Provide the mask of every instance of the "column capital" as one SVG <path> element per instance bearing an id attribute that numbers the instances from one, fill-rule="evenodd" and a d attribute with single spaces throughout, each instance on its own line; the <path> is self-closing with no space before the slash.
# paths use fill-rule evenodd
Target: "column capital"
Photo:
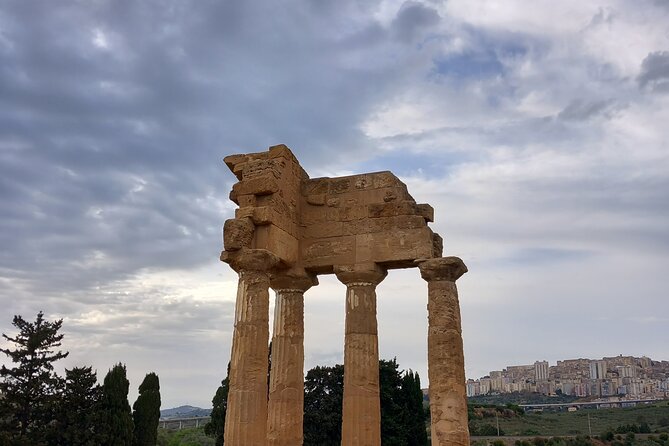
<path id="1" fill-rule="evenodd" d="M 304 293 L 313 286 L 318 285 L 318 280 L 316 276 L 307 272 L 301 268 L 291 268 L 291 269 L 279 272 L 273 273 L 270 276 L 270 284 L 273 289 L 278 292 L 283 291 L 292 291 Z"/>
<path id="2" fill-rule="evenodd" d="M 386 277 L 387 273 L 386 269 L 374 263 L 370 263 L 366 264 L 344 265 L 334 266 L 334 272 L 338 279 L 347 286 L 376 286 Z"/>
<path id="3" fill-rule="evenodd" d="M 232 269 L 239 273 L 250 271 L 269 273 L 280 267 L 281 263 L 280 258 L 268 250 L 262 249 L 253 249 L 243 248 L 243 249 L 232 251 L 224 251 L 221 253 L 220 260 L 229 264 Z"/>
<path id="4" fill-rule="evenodd" d="M 460 258 L 451 256 L 432 259 L 422 259 L 416 261 L 422 277 L 425 280 L 429 282 L 434 281 L 447 281 L 454 282 L 465 273 L 468 271 L 468 270 L 464 263 Z"/>

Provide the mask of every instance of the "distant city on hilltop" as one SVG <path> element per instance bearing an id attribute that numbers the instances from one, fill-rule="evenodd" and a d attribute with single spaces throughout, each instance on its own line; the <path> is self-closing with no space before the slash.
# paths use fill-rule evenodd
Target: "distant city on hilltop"
<path id="1" fill-rule="evenodd" d="M 655 361 L 647 357 L 621 356 L 600 359 L 571 359 L 559 361 L 553 367 L 546 361 L 537 361 L 533 364 L 509 366 L 500 371 L 491 371 L 489 375 L 476 380 L 471 379 L 467 380 L 467 397 L 518 392 L 534 392 L 546 395 L 567 395 L 577 397 L 619 397 L 623 399 L 665 399 L 669 397 L 669 361 Z"/>

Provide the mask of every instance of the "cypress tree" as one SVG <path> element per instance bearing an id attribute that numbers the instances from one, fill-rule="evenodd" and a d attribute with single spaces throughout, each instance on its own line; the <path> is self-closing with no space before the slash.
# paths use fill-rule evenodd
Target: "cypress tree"
<path id="1" fill-rule="evenodd" d="M 101 443 L 107 446 L 131 446 L 133 439 L 133 421 L 130 406 L 127 399 L 129 387 L 129 382 L 126 377 L 126 370 L 125 366 L 119 363 L 110 370 L 105 377 L 103 386 L 102 397 L 102 427 L 104 431 L 103 435 L 104 441 Z"/>
<path id="2" fill-rule="evenodd" d="M 405 407 L 401 388 L 402 378 L 395 358 L 392 360 L 379 360 L 380 397 L 381 413 L 381 438 L 384 446 L 405 446 L 407 443 L 407 436 L 405 419 L 407 415 L 404 413 Z"/>
<path id="3" fill-rule="evenodd" d="M 427 446 L 426 415 L 423 406 L 423 394 L 421 388 L 420 379 L 418 373 L 409 371 L 402 378 L 402 382 L 401 386 L 405 408 L 404 412 L 406 417 L 404 422 L 407 434 L 406 439 L 407 446 Z"/>
<path id="4" fill-rule="evenodd" d="M 2 396 L 2 404 L 0 404 L 0 431 L 5 432 L 4 437 L 13 438 L 16 443 L 25 442 L 38 444 L 46 439 L 47 431 L 56 415 L 55 411 L 62 385 L 62 379 L 58 377 L 54 371 L 53 362 L 66 357 L 69 353 L 54 349 L 61 346 L 62 334 L 58 334 L 63 319 L 52 322 L 44 320 L 43 312 L 39 311 L 35 322 L 27 322 L 20 316 L 14 316 L 13 325 L 20 331 L 14 338 L 2 333 L 3 338 L 16 345 L 15 349 L 4 348 L 0 351 L 9 357 L 16 366 L 10 369 L 3 365 L 0 369 L 0 392 Z"/>
<path id="5" fill-rule="evenodd" d="M 148 373 L 139 387 L 139 395 L 133 406 L 134 436 L 134 446 L 155 446 L 157 441 L 157 432 L 160 415 L 160 404 L 161 406 L 159 379 L 155 373 Z"/>

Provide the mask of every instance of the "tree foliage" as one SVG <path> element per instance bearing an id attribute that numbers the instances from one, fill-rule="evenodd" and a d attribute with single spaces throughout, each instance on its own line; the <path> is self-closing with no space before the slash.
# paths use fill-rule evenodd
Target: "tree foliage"
<path id="1" fill-rule="evenodd" d="M 336 365 L 332 367 L 316 367 L 308 371 L 305 380 L 304 413 L 304 446 L 338 446 L 341 442 L 342 407 L 343 393 L 344 369 L 342 365 Z"/>
<path id="2" fill-rule="evenodd" d="M 425 446 L 427 442 L 427 435 L 425 423 L 426 417 L 423 407 L 423 397 L 418 374 L 411 371 L 401 372 L 395 359 L 380 361 L 381 421 L 381 428 L 382 444 L 390 446 Z"/>
<path id="3" fill-rule="evenodd" d="M 126 377 L 126 370 L 125 366 L 119 363 L 110 370 L 105 377 L 103 386 L 102 397 L 102 424 L 105 430 L 103 435 L 104 439 L 103 443 L 107 446 L 131 446 L 133 439 L 133 421 L 128 398 L 129 382 Z"/>
<path id="4" fill-rule="evenodd" d="M 100 431 L 100 409 L 101 389 L 97 382 L 96 374 L 91 367 L 75 367 L 66 371 L 65 383 L 60 406 L 57 427 L 60 434 L 56 443 L 71 446 L 95 446 L 101 444 Z"/>
<path id="5" fill-rule="evenodd" d="M 384 446 L 403 446 L 407 444 L 406 440 L 405 421 L 403 414 L 404 409 L 403 398 L 401 391 L 402 378 L 398 370 L 398 365 L 395 359 L 391 361 L 381 360 L 379 364 L 380 393 L 381 413 L 381 435 Z"/>
<path id="6" fill-rule="evenodd" d="M 40 444 L 46 440 L 48 428 L 52 426 L 51 422 L 55 417 L 56 405 L 58 401 L 58 395 L 62 387 L 62 380 L 54 371 L 53 363 L 69 355 L 56 349 L 61 346 L 62 334 L 58 334 L 62 324 L 62 319 L 52 322 L 44 320 L 43 312 L 39 312 L 34 322 L 25 321 L 21 316 L 14 316 L 12 324 L 20 331 L 14 338 L 3 334 L 3 338 L 15 345 L 14 349 L 6 348 L 0 349 L 16 365 L 12 368 L 7 368 L 3 365 L 0 369 L 0 390 L 2 394 L 0 405 L 0 431 L 3 431 L 6 438 L 12 438 L 17 442 L 26 441 L 32 444 Z"/>
<path id="7" fill-rule="evenodd" d="M 383 445 L 412 446 L 423 446 L 427 444 L 427 435 L 425 427 L 425 412 L 423 408 L 423 398 L 418 374 L 410 371 L 405 373 L 401 372 L 395 358 L 391 361 L 381 360 L 379 364 L 381 415 L 381 439 Z M 304 428 L 304 445 L 339 445 L 341 441 L 343 386 L 344 369 L 341 364 L 331 367 L 316 367 L 308 372 L 305 379 Z"/>
<path id="8" fill-rule="evenodd" d="M 227 401 L 229 389 L 229 381 L 230 363 L 228 363 L 226 378 L 221 382 L 221 386 L 219 386 L 212 401 L 212 409 L 210 422 L 205 425 L 204 430 L 207 435 L 215 438 L 215 446 L 223 446 L 224 442 L 224 435 L 225 421 L 227 410 Z"/>
<path id="9" fill-rule="evenodd" d="M 127 398 L 129 386 L 124 365 L 118 364 L 109 371 L 102 387 L 97 384 L 96 374 L 91 367 L 75 367 L 65 371 L 65 379 L 54 372 L 54 363 L 68 356 L 67 352 L 59 350 L 64 335 L 58 333 L 62 325 L 62 320 L 45 321 L 43 312 L 39 312 L 34 322 L 25 321 L 21 316 L 14 316 L 13 325 L 19 330 L 16 336 L 1 335 L 14 347 L 0 348 L 1 352 L 10 358 L 14 366 L 9 368 L 4 365 L 0 366 L 0 446 L 129 446 L 133 444 L 133 418 Z M 160 398 L 158 377 L 150 372 L 138 390 L 140 394 L 135 406 L 135 417 L 138 426 L 134 445 L 156 445 L 158 420 L 160 416 Z"/>
<path id="10" fill-rule="evenodd" d="M 419 374 L 410 370 L 402 378 L 402 382 L 401 386 L 405 407 L 407 434 L 407 446 L 423 446 L 428 444 L 426 425 L 427 415 L 423 403 L 424 398 L 421 386 Z"/>
<path id="11" fill-rule="evenodd" d="M 133 405 L 134 439 L 134 446 L 155 446 L 157 441 L 157 432 L 160 416 L 160 408 L 161 404 L 159 378 L 155 373 L 148 373 L 139 387 L 139 396 Z"/>

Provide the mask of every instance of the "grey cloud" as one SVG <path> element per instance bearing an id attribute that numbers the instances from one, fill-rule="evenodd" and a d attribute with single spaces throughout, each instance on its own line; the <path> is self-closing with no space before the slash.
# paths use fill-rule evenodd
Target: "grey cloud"
<path id="1" fill-rule="evenodd" d="M 409 43 L 415 40 L 428 29 L 439 23 L 440 19 L 439 13 L 436 10 L 421 3 L 410 1 L 406 1 L 402 5 L 391 25 L 392 31 L 397 38 L 404 42 Z"/>
<path id="2" fill-rule="evenodd" d="M 641 67 L 641 71 L 637 79 L 641 87 L 649 87 L 651 90 L 661 92 L 669 92 L 669 51 L 658 51 L 647 54 L 649 55 L 642 61 Z"/>
<path id="3" fill-rule="evenodd" d="M 614 21 L 616 13 L 611 9 L 607 9 L 600 7 L 597 12 L 592 18 L 589 24 L 590 27 L 595 27 L 603 25 L 610 25 Z"/>
<path id="4" fill-rule="evenodd" d="M 612 117 L 616 112 L 622 108 L 614 99 L 588 101 L 581 99 L 576 99 L 570 103 L 557 115 L 558 119 L 569 121 L 584 121 L 598 116 L 602 116 L 606 118 Z"/>
<path id="5" fill-rule="evenodd" d="M 594 254 L 592 251 L 572 249 L 542 247 L 540 248 L 522 248 L 512 253 L 508 259 L 502 260 L 502 264 L 520 264 L 529 268 L 564 262 L 580 261 Z"/>
<path id="6" fill-rule="evenodd" d="M 666 0 L 652 0 L 653 4 L 657 5 L 657 6 L 669 9 L 669 2 Z"/>
<path id="7" fill-rule="evenodd" d="M 51 289 L 76 289 L 126 277 L 143 267 L 167 268 L 193 266 L 215 259 L 220 243 L 221 209 L 216 200 L 225 201 L 232 178 L 220 161 L 225 153 L 258 150 L 282 141 L 296 148 L 306 166 L 335 147 L 334 163 L 366 144 L 357 124 L 394 74 L 382 68 L 354 66 L 344 59 L 355 46 L 361 61 L 386 41 L 385 33 L 374 19 L 352 20 L 345 12 L 359 9 L 355 1 L 327 11 L 304 7 L 302 2 L 272 7 L 231 2 L 192 3 L 173 1 L 166 5 L 156 2 L 104 2 L 64 5 L 55 12 L 24 1 L 5 4 L 2 17 L 7 45 L 0 54 L 0 95 L 5 105 L 0 113 L 1 144 L 14 144 L 22 148 L 3 153 L 0 195 L 4 196 L 1 265 L 19 270 L 19 274 L 35 283 L 35 292 L 47 291 L 37 284 L 48 282 Z M 107 49 L 94 46 L 95 32 L 106 35 Z M 85 260 L 93 255 L 105 255 L 106 261 L 91 267 Z"/>

